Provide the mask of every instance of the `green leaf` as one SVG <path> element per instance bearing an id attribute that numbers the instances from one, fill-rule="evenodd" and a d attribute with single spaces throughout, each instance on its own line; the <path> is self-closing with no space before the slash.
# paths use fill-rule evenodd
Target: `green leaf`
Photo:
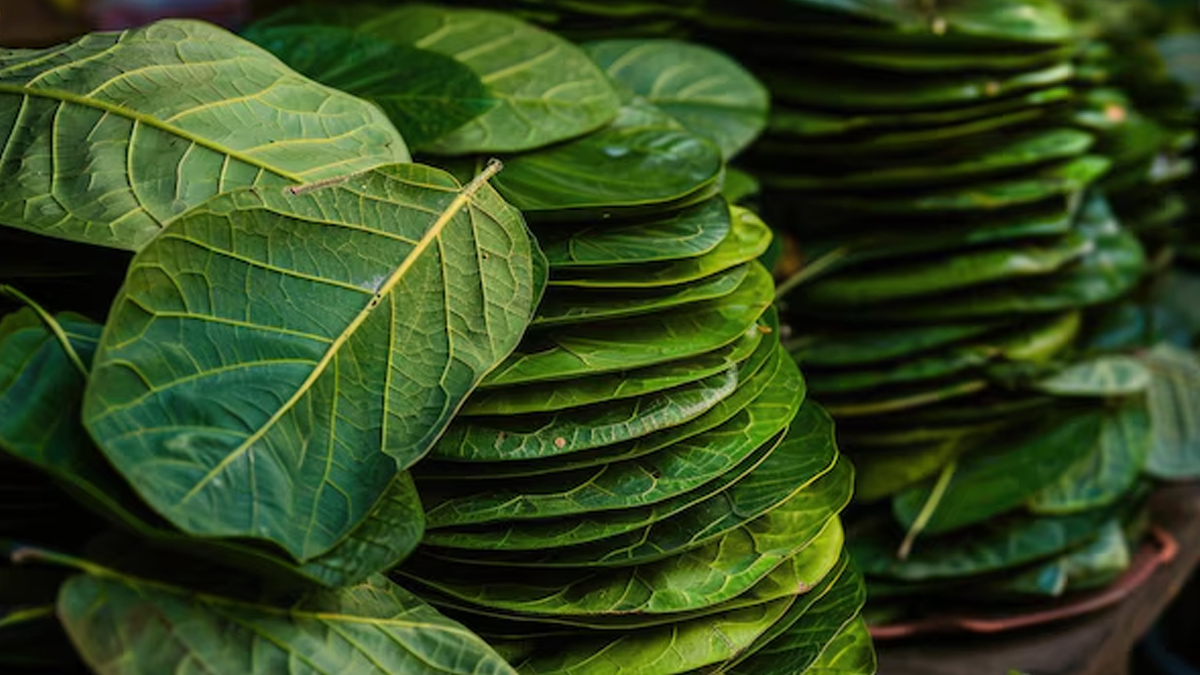
<path id="1" fill-rule="evenodd" d="M 441 615 L 398 586 L 379 576 L 359 586 L 309 595 L 289 607 L 252 604 L 110 573 L 100 576 L 85 573 L 67 581 L 58 598 L 58 614 L 80 654 L 90 666 L 117 675 L 182 672 L 192 668 L 229 673 L 290 673 L 299 667 L 310 672 L 433 675 L 511 675 L 515 672 L 482 640 Z"/>
<path id="2" fill-rule="evenodd" d="M 745 675 L 784 673 L 809 673 L 830 655 L 840 653 L 844 648 L 839 642 L 840 636 L 857 621 L 866 597 L 866 591 L 861 577 L 853 568 L 849 568 L 838 577 L 830 589 L 780 633 L 756 649 L 718 672 Z M 847 670 L 858 675 L 870 672 L 863 670 Z M 781 623 L 786 624 L 791 617 L 786 617 Z M 870 642 L 867 638 L 866 645 L 870 652 Z"/>
<path id="3" fill-rule="evenodd" d="M 749 474 L 726 490 L 673 517 L 656 522 L 630 533 L 584 544 L 553 548 L 549 543 L 542 549 L 526 552 L 503 552 L 426 550 L 432 557 L 480 565 L 548 568 L 565 567 L 610 567 L 642 564 L 683 553 L 746 523 L 787 502 L 796 501 L 789 508 L 808 509 L 811 532 L 805 531 L 809 538 L 848 503 L 853 482 L 853 469 L 847 460 L 838 461 L 833 448 L 830 419 L 813 404 L 803 409 L 798 424 L 804 428 L 790 430 L 783 443 Z M 814 409 L 818 411 L 818 422 L 811 419 Z M 813 438 L 820 432 L 827 434 L 825 439 Z"/>
<path id="4" fill-rule="evenodd" d="M 513 519 L 541 518 L 648 505 L 685 493 L 719 477 L 765 444 L 776 445 L 779 434 L 792 420 L 800 406 L 804 396 L 803 379 L 793 364 L 782 358 L 781 369 L 772 384 L 751 404 L 728 421 L 710 431 L 681 440 L 663 450 L 640 458 L 615 462 L 597 467 L 548 476 L 505 481 L 503 486 L 481 486 L 476 483 L 439 486 L 442 490 L 425 494 L 428 523 L 431 528 L 491 522 Z"/>
<path id="5" fill-rule="evenodd" d="M 711 251 L 726 239 L 732 226 L 730 210 L 724 199 L 715 197 L 701 203 L 658 218 L 633 223 L 617 222 L 588 223 L 577 226 L 555 224 L 538 232 L 538 241 L 552 268 L 557 271 L 569 268 L 602 267 L 668 261 L 701 256 Z"/>
<path id="6" fill-rule="evenodd" d="M 670 206 L 681 206 L 716 193 L 723 166 L 719 149 L 709 141 L 681 129 L 661 112 L 644 104 L 640 107 L 624 106 L 615 120 L 607 127 L 578 139 L 507 158 L 506 169 L 495 181 L 496 190 L 534 221 L 547 220 L 590 219 L 612 215 L 636 215 L 661 211 Z"/>
<path id="7" fill-rule="evenodd" d="M 1154 435 L 1152 448 L 1147 458 L 1145 470 L 1149 475 L 1166 480 L 1186 480 L 1200 476 L 1200 401 L 1200 363 L 1195 354 L 1161 343 L 1138 357 L 1150 372 L 1151 380 L 1147 395 Z"/>
<path id="8" fill-rule="evenodd" d="M 749 271 L 751 263 L 744 263 L 736 267 L 717 273 L 696 281 L 662 288 L 625 289 L 618 295 L 607 289 L 593 289 L 587 288 L 555 292 L 549 296 L 540 304 L 533 324 L 535 328 L 579 324 L 651 314 L 698 302 L 718 299 L 735 291 Z"/>
<path id="9" fill-rule="evenodd" d="M 809 675 L 858 675 L 875 673 L 877 666 L 876 654 L 872 639 L 866 620 L 860 617 L 840 632 L 835 639 L 825 647 L 816 661 L 805 673 Z"/>
<path id="10" fill-rule="evenodd" d="M 178 532 L 142 504 L 132 490 L 103 458 L 80 423 L 79 412 L 85 384 L 82 374 L 69 363 L 62 346 L 27 310 L 0 320 L 0 407 L 8 412 L 0 422 L 0 450 L 27 462 L 57 479 L 73 497 L 108 519 L 144 537 L 261 573 L 279 581 L 298 581 L 334 587 L 354 584 L 399 562 L 416 548 L 424 529 L 424 515 L 413 481 L 406 471 L 396 474 L 365 520 L 329 552 L 298 567 L 267 550 L 232 541 L 190 539 Z M 99 339 L 101 327 L 80 317 L 61 315 L 59 321 L 70 342 L 85 364 L 90 364 Z"/>
<path id="11" fill-rule="evenodd" d="M 499 102 L 470 67 L 448 56 L 341 26 L 313 25 L 251 25 L 241 35 L 271 52 L 297 71 L 324 84 L 371 101 L 382 109 L 412 147 L 428 145 L 495 107 Z"/>
<path id="12" fill-rule="evenodd" d="M 493 152 L 517 152 L 541 147 L 585 134 L 610 122 L 616 116 L 621 101 L 607 77 L 580 49 L 560 37 L 506 14 L 486 10 L 458 9 L 414 4 L 381 11 L 354 26 L 361 32 L 448 56 L 473 70 L 500 104 L 447 135 L 421 148 L 432 153 L 454 155 Z"/>
<path id="13" fill-rule="evenodd" d="M 728 296 L 648 317 L 640 317 L 560 330 L 532 344 L 526 343 L 485 379 L 485 386 L 504 386 L 553 381 L 629 370 L 688 358 L 718 349 L 759 328 L 754 323 L 772 302 L 774 285 L 770 274 L 759 265 L 754 265 L 738 289 Z"/>
<path id="14" fill-rule="evenodd" d="M 872 261 L 869 265 L 850 269 L 806 286 L 796 296 L 801 301 L 818 305 L 862 305 L 909 299 L 961 290 L 966 288 L 994 283 L 1016 282 L 1029 277 L 1042 277 L 1056 273 L 1093 250 L 1095 242 L 1081 235 L 1070 233 L 1064 236 L 1016 246 L 1004 245 L 956 252 L 944 259 L 914 260 L 884 264 Z"/>
<path id="15" fill-rule="evenodd" d="M 752 142 L 765 127 L 769 103 L 769 93 L 751 74 L 730 57 L 704 46 L 672 40 L 646 40 L 620 39 L 584 44 L 585 51 L 613 79 L 669 114 L 691 132 L 715 142 L 726 159 L 732 158 Z"/>
<path id="16" fill-rule="evenodd" d="M 1111 397 L 1128 396 L 1144 392 L 1150 386 L 1151 374 L 1136 358 L 1114 355 L 1097 357 L 1072 364 L 1054 375 L 1034 384 L 1037 390 L 1060 397 Z"/>
<path id="17" fill-rule="evenodd" d="M 771 231 L 755 213 L 737 206 L 731 208 L 733 226 L 731 232 L 718 246 L 701 256 L 676 261 L 616 267 L 599 270 L 575 270 L 555 271 L 550 280 L 550 287 L 565 287 L 607 289 L 634 289 L 670 286 L 696 281 L 754 260 L 765 252 L 772 238 Z"/>
<path id="18" fill-rule="evenodd" d="M 877 529 L 856 532 L 848 544 L 854 561 L 865 574 L 910 582 L 940 579 L 951 579 L 985 574 L 1018 567 L 1054 556 L 1094 539 L 1100 529 L 1112 516 L 1111 510 L 1104 509 L 1063 516 L 1022 516 L 996 520 L 961 534 L 919 539 L 908 558 L 900 560 L 894 556 L 903 534 L 889 525 L 884 532 Z"/>
<path id="19" fill-rule="evenodd" d="M 1007 134 L 1004 143 L 972 153 L 960 159 L 934 156 L 925 161 L 912 160 L 893 167 L 876 167 L 842 173 L 825 167 L 825 171 L 815 174 L 792 173 L 772 179 L 771 184 L 781 189 L 805 191 L 876 190 L 901 189 L 927 189 L 934 186 L 977 180 L 1052 161 L 1068 159 L 1083 154 L 1093 145 L 1094 137 L 1090 133 L 1068 128 L 1050 128 L 1022 134 Z"/>
<path id="20" fill-rule="evenodd" d="M 693 382 L 715 374 L 746 360 L 763 340 L 765 327 L 758 326 L 728 345 L 694 357 L 668 363 L 595 376 L 585 376 L 541 386 L 515 386 L 482 388 L 473 393 L 459 414 L 463 416 L 475 416 L 550 412 L 607 401 L 629 398 L 661 391 Z"/>
<path id="21" fill-rule="evenodd" d="M 385 164 L 410 161 L 404 141 L 375 106 L 295 74 L 267 52 L 216 27 L 193 21 L 165 21 L 122 33 L 92 33 L 68 45 L 41 50 L 0 50 L 0 147 L 4 148 L 0 192 L 0 222 L 38 233 L 105 246 L 138 250 L 159 234 L 168 221 L 217 194 L 241 187 L 260 186 L 266 191 L 348 175 Z"/>
<path id="22" fill-rule="evenodd" d="M 858 366 L 908 357 L 981 335 L 1002 326 L 1000 322 L 977 322 L 962 324 L 944 323 L 928 326 L 901 326 L 886 331 L 868 330 L 849 332 L 817 332 L 806 335 L 796 343 L 789 346 L 789 351 L 806 367 L 814 366 L 821 367 Z"/>
<path id="23" fill-rule="evenodd" d="M 738 383 L 737 369 L 732 368 L 701 381 L 647 396 L 568 410 L 562 413 L 475 419 L 451 425 L 439 440 L 432 453 L 436 459 L 463 462 L 495 462 L 545 458 L 599 448 L 635 439 L 685 423 L 702 415 L 734 392 Z"/>
<path id="24" fill-rule="evenodd" d="M 449 176 L 419 165 L 397 165 L 355 178 L 349 184 L 295 192 L 243 191 L 220 197 L 180 219 L 136 257 L 103 336 L 85 398 L 83 420 L 108 458 L 152 507 L 186 533 L 211 537 L 248 537 L 276 542 L 302 563 L 330 550 L 367 516 L 397 471 L 415 462 L 428 450 L 477 381 L 515 346 L 529 318 L 534 300 L 529 240 L 520 217 L 479 180 L 464 190 Z"/>
<path id="25" fill-rule="evenodd" d="M 835 71 L 811 69 L 765 69 L 758 72 L 777 100 L 790 106 L 842 110 L 860 113 L 902 113 L 942 107 L 961 106 L 1065 83 L 1073 76 L 1073 68 L 1066 62 L 1036 70 L 1011 74 L 976 73 L 947 74 L 936 77 L 904 77 L 894 73 L 871 73 L 867 71 L 852 75 Z"/>
<path id="26" fill-rule="evenodd" d="M 1074 464 L 1092 453 L 1100 440 L 1106 414 L 1103 409 L 1086 408 L 1079 411 L 1063 411 L 1039 424 L 989 439 L 983 446 L 974 448 L 959 459 L 958 468 L 938 507 L 924 530 L 930 534 L 949 532 L 980 522 L 1018 507 L 1039 490 L 1055 481 Z M 912 524 L 931 493 L 933 487 L 927 483 L 898 494 L 893 503 L 895 516 L 906 528 Z"/>
<path id="27" fill-rule="evenodd" d="M 1153 445 L 1153 429 L 1147 403 L 1143 400 L 1136 399 L 1115 404 L 1104 416 L 1099 438 L 1092 451 L 1072 465 L 1054 481 L 1033 495 L 1028 507 L 1035 513 L 1057 514 L 1074 512 L 1107 506 L 1123 498 L 1136 484 L 1143 465 Z"/>
<path id="28" fill-rule="evenodd" d="M 569 616 L 576 620 L 597 614 L 603 621 L 614 615 L 671 614 L 712 606 L 740 596 L 792 557 L 803 557 L 812 567 L 806 587 L 814 586 L 837 565 L 842 552 L 843 534 L 839 519 L 829 519 L 814 537 L 798 538 L 797 530 L 807 525 L 807 512 L 793 512 L 788 503 L 745 525 L 683 555 L 643 565 L 599 570 L 539 570 L 536 575 L 509 571 L 507 576 L 494 569 L 414 558 L 398 571 L 401 575 L 475 605 L 529 615 Z"/>

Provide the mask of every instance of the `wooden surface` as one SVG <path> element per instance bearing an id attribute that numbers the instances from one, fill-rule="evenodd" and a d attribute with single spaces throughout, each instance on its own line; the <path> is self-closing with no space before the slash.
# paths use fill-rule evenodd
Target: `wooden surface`
<path id="1" fill-rule="evenodd" d="M 1048 627 L 992 636 L 947 635 L 913 641 L 882 642 L 877 645 L 880 659 L 879 675 L 1006 675 L 1012 670 L 1034 675 L 1127 675 L 1131 649 L 1176 596 L 1200 560 L 1200 482 L 1166 487 L 1155 494 L 1151 504 L 1155 523 L 1170 532 L 1178 541 L 1179 553 L 1171 563 L 1155 572 L 1151 579 L 1122 604 L 1092 616 Z"/>
<path id="2" fill-rule="evenodd" d="M 9 47 L 41 47 L 55 44 L 75 36 L 84 31 L 84 27 L 80 21 L 63 16 L 54 10 L 51 0 L 0 0 L 0 46 Z"/>

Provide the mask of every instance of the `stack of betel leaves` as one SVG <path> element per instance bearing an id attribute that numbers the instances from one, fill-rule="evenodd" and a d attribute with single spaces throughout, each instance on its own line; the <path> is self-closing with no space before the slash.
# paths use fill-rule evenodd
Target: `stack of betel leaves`
<path id="1" fill-rule="evenodd" d="M 1171 77 L 1151 38 L 1158 12 L 1152 3 L 1132 0 L 1101 4 L 1075 1 L 1067 4 L 1086 38 L 1076 57 L 1080 101 L 1075 116 L 1077 124 L 1098 134 L 1097 151 L 1113 160 L 1113 167 L 1100 182 L 1122 224 L 1155 248 L 1179 243 L 1186 233 L 1179 231 L 1189 206 L 1178 184 L 1192 174 L 1193 167 L 1190 152 L 1195 143 L 1194 116 L 1189 106 L 1186 86 Z"/>
<path id="2" fill-rule="evenodd" d="M 485 637 L 524 673 L 872 672 L 875 660 L 859 613 L 865 589 L 847 562 L 839 513 L 850 500 L 854 471 L 837 452 L 830 417 L 806 396 L 805 379 L 780 345 L 771 274 L 755 259 L 767 249 L 772 233 L 756 216 L 723 198 L 724 158 L 750 142 L 766 118 L 763 88 L 727 58 L 691 45 L 603 43 L 584 50 L 508 15 L 414 5 L 375 10 L 292 11 L 250 28 L 246 34 L 318 80 L 341 74 L 322 69 L 339 43 L 428 51 L 474 72 L 495 105 L 457 132 L 417 147 L 423 159 L 467 177 L 498 155 L 505 167 L 491 184 L 524 213 L 545 254 L 550 279 L 518 351 L 488 376 L 414 475 L 426 509 L 427 532 L 419 551 L 396 570 L 395 578 Z M 753 95 L 749 112 L 714 104 L 728 85 Z M 357 89 L 385 108 L 403 91 Z M 452 98 L 433 80 L 422 95 Z M 353 77 L 390 81 L 382 69 Z M 323 31 L 329 42 L 309 41 L 309 31 Z"/>
<path id="3" fill-rule="evenodd" d="M 581 38 L 617 31 L 622 20 L 634 34 L 678 33 L 723 47 L 767 83 L 774 100 L 768 130 L 739 163 L 763 182 L 767 220 L 797 242 L 804 266 L 779 287 L 787 349 L 804 367 L 811 391 L 838 420 L 839 440 L 859 468 L 857 489 L 865 516 L 850 532 L 851 547 L 872 588 L 872 606 L 881 620 L 898 617 L 920 604 L 992 598 L 1046 598 L 1107 582 L 1124 569 L 1139 528 L 1140 475 L 1146 466 L 1159 475 L 1189 441 L 1175 433 L 1191 420 L 1149 372 L 1157 364 L 1123 355 L 1143 335 L 1106 308 L 1127 298 L 1144 275 L 1147 259 L 1137 239 L 1115 219 L 1104 193 L 1093 188 L 1114 163 L 1080 120 L 1079 34 L 1060 6 L 1048 0 L 969 0 L 953 3 L 900 3 L 864 0 L 722 3 L 627 2 L 590 3 L 529 0 L 517 4 L 531 17 Z M 1147 405 L 1157 399 L 1173 418 L 1152 426 Z"/>

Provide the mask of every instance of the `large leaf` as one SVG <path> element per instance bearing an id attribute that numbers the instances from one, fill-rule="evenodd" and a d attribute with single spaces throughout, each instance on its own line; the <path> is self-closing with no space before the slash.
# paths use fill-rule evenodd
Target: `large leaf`
<path id="1" fill-rule="evenodd" d="M 614 80 L 630 89 L 634 94 L 645 98 L 681 123 L 690 131 L 716 142 L 726 159 L 733 157 L 753 141 L 765 126 L 770 97 L 766 89 L 738 63 L 724 54 L 700 45 L 672 40 L 634 40 L 624 39 L 589 43 L 584 45 L 586 51 Z"/>
<path id="2" fill-rule="evenodd" d="M 1036 383 L 1035 387 L 1040 391 L 1061 397 L 1090 397 L 1101 398 L 1127 396 L 1144 392 L 1150 386 L 1151 374 L 1136 358 L 1118 355 L 1105 355 L 1075 363 L 1052 376 Z"/>
<path id="3" fill-rule="evenodd" d="M 394 123 L 410 146 L 422 148 L 490 110 L 499 103 L 472 69 L 448 56 L 337 25 L 265 25 L 251 27 L 242 33 L 244 37 L 268 50 L 299 72 L 324 84 L 369 100 L 377 104 Z"/>
<path id="4" fill-rule="evenodd" d="M 1103 409 L 1085 409 L 1077 412 L 1066 412 L 1012 435 L 1001 435 L 970 451 L 959 460 L 958 468 L 924 529 L 929 534 L 947 532 L 980 522 L 1019 506 L 1039 490 L 1055 481 L 1075 463 L 1092 454 L 1100 440 L 1106 414 Z M 933 492 L 933 485 L 926 483 L 898 494 L 893 504 L 896 517 L 907 527 L 914 522 Z"/>
<path id="5" fill-rule="evenodd" d="M 117 675 L 148 675 L 192 671 L 257 674 L 290 672 L 437 675 L 514 675 L 514 671 L 482 640 L 388 580 L 378 576 L 359 586 L 309 595 L 290 606 L 257 605 L 111 573 L 78 575 L 63 585 L 58 601 L 58 614 L 82 658 L 97 671 Z"/>
<path id="6" fill-rule="evenodd" d="M 551 33 L 506 14 L 485 10 L 459 9 L 414 4 L 382 11 L 356 24 L 360 32 L 452 57 L 476 73 L 499 104 L 449 134 L 422 148 L 438 154 L 514 152 L 540 147 L 590 132 L 614 119 L 619 106 L 619 97 L 604 73 L 577 47 Z"/>
<path id="7" fill-rule="evenodd" d="M 1072 465 L 1053 482 L 1034 494 L 1030 502 L 1031 510 L 1038 513 L 1068 513 L 1107 506 L 1122 498 L 1134 487 L 1153 443 L 1153 426 L 1145 400 L 1135 399 L 1115 404 L 1105 415 L 1098 440 L 1092 451 Z"/>
<path id="8" fill-rule="evenodd" d="M 136 257 L 103 336 L 85 398 L 83 419 L 107 456 L 147 502 L 179 528 L 194 535 L 266 538 L 304 562 L 329 550 L 363 520 L 397 472 L 421 458 L 479 380 L 515 346 L 530 317 L 534 300 L 530 243 L 520 217 L 480 180 L 463 190 L 446 174 L 419 165 L 398 165 L 355 178 L 352 183 L 301 192 L 248 191 L 222 196 L 178 221 Z"/>
<path id="9" fill-rule="evenodd" d="M 257 572 L 279 581 L 297 581 L 334 587 L 359 583 L 368 576 L 393 566 L 414 550 L 424 530 L 423 511 L 410 475 L 406 471 L 396 474 L 371 512 L 351 533 L 329 552 L 299 566 L 281 558 L 268 550 L 233 541 L 191 539 L 175 530 L 141 503 L 130 487 L 108 464 L 88 436 L 78 417 L 85 383 L 82 373 L 71 364 L 62 345 L 54 339 L 48 328 L 26 311 L 6 317 L 0 324 L 0 432 L 0 451 L 17 457 L 54 477 L 70 494 L 101 515 L 131 531 L 166 545 L 191 551 Z M 63 315 L 58 322 L 69 342 L 84 364 L 90 364 L 102 327 L 78 317 Z"/>
<path id="10" fill-rule="evenodd" d="M 1182 480 L 1200 477 L 1200 364 L 1194 354 L 1168 345 L 1158 345 L 1138 358 L 1151 374 L 1151 379 L 1148 397 L 1154 437 L 1152 448 L 1146 462 L 1146 472 L 1155 477 L 1168 480 Z"/>
<path id="11" fill-rule="evenodd" d="M 92 33 L 71 44 L 42 50 L 0 50 L 0 145 L 4 150 L 0 167 L 0 222 L 51 236 L 135 250 L 152 240 L 173 217 L 219 193 L 250 185 L 277 192 L 285 185 L 316 182 L 410 159 L 404 141 L 376 106 L 301 77 L 267 52 L 216 27 L 192 21 L 165 21 L 122 33 Z"/>
<path id="12" fill-rule="evenodd" d="M 927 580 L 959 578 L 1010 569 L 1055 556 L 1094 539 L 1102 527 L 1113 515 L 1111 509 L 1102 509 L 1064 516 L 1022 516 L 996 520 L 980 527 L 957 534 L 918 540 L 907 558 L 900 560 L 895 556 L 903 535 L 888 523 L 884 527 L 855 532 L 849 543 L 849 548 L 856 564 L 865 574 L 913 582 Z"/>

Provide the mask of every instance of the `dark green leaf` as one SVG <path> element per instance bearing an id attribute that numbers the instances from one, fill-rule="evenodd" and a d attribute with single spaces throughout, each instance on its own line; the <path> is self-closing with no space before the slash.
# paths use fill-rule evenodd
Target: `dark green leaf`
<path id="1" fill-rule="evenodd" d="M 347 27 L 324 25 L 252 26 L 241 35 L 277 56 L 295 70 L 326 85 L 372 101 L 380 107 L 397 127 L 409 145 L 416 147 L 426 146 L 493 108 L 499 103 L 474 71 L 449 56 L 403 44 L 379 36 L 362 33 Z"/>
<path id="2" fill-rule="evenodd" d="M 1194 354 L 1168 345 L 1158 345 L 1138 357 L 1151 374 L 1150 386 L 1147 394 L 1154 436 L 1152 448 L 1146 462 L 1146 472 L 1155 477 L 1168 480 L 1185 480 L 1200 476 L 1200 391 L 1200 364 Z"/>

